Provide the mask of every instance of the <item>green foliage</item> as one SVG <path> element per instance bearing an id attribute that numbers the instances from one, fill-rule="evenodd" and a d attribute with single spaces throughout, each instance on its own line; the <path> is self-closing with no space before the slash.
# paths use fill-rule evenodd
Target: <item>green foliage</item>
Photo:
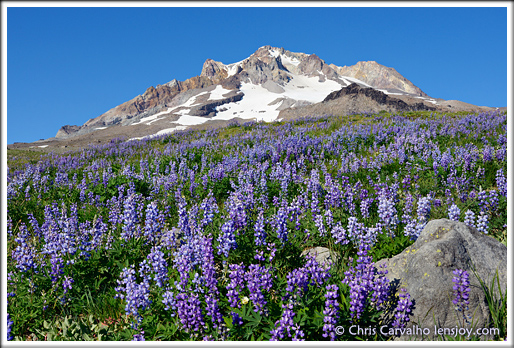
<path id="1" fill-rule="evenodd" d="M 415 242 L 408 236 L 402 234 L 398 234 L 395 238 L 392 238 L 386 234 L 383 233 L 378 235 L 377 241 L 375 245 L 371 250 L 369 254 L 373 256 L 373 260 L 376 261 L 386 258 L 390 258 L 400 253 Z"/>
<path id="2" fill-rule="evenodd" d="M 498 269 L 492 278 L 490 283 L 488 286 L 481 278 L 474 267 L 472 267 L 472 271 L 478 280 L 485 295 L 485 299 L 488 307 L 490 316 L 489 327 L 499 329 L 500 332 L 494 336 L 494 340 L 504 340 L 507 336 L 507 291 L 506 287 L 502 293 L 498 271 Z"/>
<path id="3" fill-rule="evenodd" d="M 71 316 L 67 316 L 54 322 L 43 321 L 43 329 L 36 329 L 40 340 L 51 341 L 97 341 L 116 340 L 116 331 L 119 330 L 118 323 L 113 327 L 97 322 L 92 315 L 90 315 L 86 318 L 74 318 Z M 16 337 L 15 340 L 21 340 L 20 337 Z"/>

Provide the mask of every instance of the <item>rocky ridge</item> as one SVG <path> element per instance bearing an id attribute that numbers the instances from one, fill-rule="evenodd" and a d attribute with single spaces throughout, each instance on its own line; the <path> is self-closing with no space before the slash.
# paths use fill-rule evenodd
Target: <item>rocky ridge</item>
<path id="1" fill-rule="evenodd" d="M 200 75 L 181 81 L 174 79 L 162 85 L 151 86 L 142 94 L 109 110 L 100 116 L 90 119 L 81 126 L 73 125 L 63 126 L 54 137 L 43 141 L 49 144 L 59 142 L 63 145 L 94 140 L 101 140 L 122 136 L 129 139 L 164 134 L 194 126 L 223 124 L 232 120 L 242 120 L 271 121 L 279 119 L 289 119 L 303 116 L 326 114 L 343 115 L 366 111 L 377 112 L 383 110 L 394 112 L 407 110 L 468 111 L 485 111 L 491 109 L 458 102 L 431 98 L 395 70 L 373 62 L 359 62 L 352 66 L 339 67 L 333 64 L 328 64 L 315 54 L 296 53 L 270 46 L 263 46 L 246 58 L 236 63 L 226 64 L 208 58 L 204 63 Z"/>
<path id="2" fill-rule="evenodd" d="M 227 65 L 208 58 L 203 65 L 201 74 L 184 81 L 173 80 L 163 85 L 151 86 L 142 94 L 109 110 L 103 114 L 86 122 L 81 126 L 64 126 L 57 132 L 56 137 L 61 139 L 92 132 L 104 127 L 110 127 L 114 125 L 130 125 L 142 119 L 164 111 L 170 108 L 179 106 L 182 98 L 176 98 L 181 94 L 193 90 L 202 93 L 205 88 L 219 84 L 227 90 L 239 90 L 242 84 L 263 85 L 276 91 L 290 82 L 294 75 L 317 78 L 320 83 L 330 80 L 336 82 L 341 86 L 346 86 L 352 83 L 357 83 L 363 86 L 371 86 L 363 80 L 376 82 L 375 88 L 386 88 L 390 85 L 399 86 L 390 83 L 387 86 L 385 76 L 393 76 L 385 71 L 382 75 L 376 72 L 381 70 L 383 66 L 371 65 L 374 69 L 368 69 L 372 74 L 372 78 L 367 78 L 365 66 L 355 70 L 350 71 L 349 75 L 353 74 L 360 77 L 362 81 L 357 78 L 350 81 L 340 74 L 346 67 L 341 68 L 331 64 L 327 64 L 315 54 L 295 53 L 284 49 L 267 46 L 263 46 L 247 58 L 239 62 Z M 196 116 L 214 116 L 216 112 L 215 108 L 225 103 L 216 102 L 190 110 L 189 114 Z M 404 84 L 408 89 L 417 91 L 415 86 L 403 78 Z M 236 98 L 232 97 L 226 103 L 236 102 L 242 99 L 242 95 Z M 313 102 L 299 101 L 297 105 L 308 105 Z M 289 100 L 283 105 L 293 105 L 290 98 L 283 98 Z M 202 111 L 210 109 L 208 113 Z M 201 110 L 199 114 L 193 112 Z M 382 76 L 381 80 L 376 76 Z"/>

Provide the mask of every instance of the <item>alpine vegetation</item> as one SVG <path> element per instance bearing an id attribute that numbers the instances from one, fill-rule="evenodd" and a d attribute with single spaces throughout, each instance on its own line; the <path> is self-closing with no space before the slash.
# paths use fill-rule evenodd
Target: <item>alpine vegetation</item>
<path id="1" fill-rule="evenodd" d="M 410 322 L 415 298 L 386 279 L 387 266 L 377 267 L 375 262 L 398 254 L 414 242 L 430 219 L 446 218 L 461 221 L 502 242 L 506 241 L 507 149 L 506 112 L 440 114 L 426 111 L 398 113 L 368 113 L 339 116 L 307 117 L 287 122 L 230 124 L 224 127 L 206 130 L 184 130 L 150 139 L 134 140 L 114 139 L 109 143 L 62 154 L 51 152 L 36 159 L 30 151 L 9 155 L 7 174 L 7 340 L 392 340 Z M 460 309 L 460 324 L 469 320 L 467 310 L 468 274 L 455 269 L 454 305 Z M 343 329 L 353 326 L 378 329 L 355 334 Z M 309 253 L 322 247 L 329 250 L 331 258 Z"/>

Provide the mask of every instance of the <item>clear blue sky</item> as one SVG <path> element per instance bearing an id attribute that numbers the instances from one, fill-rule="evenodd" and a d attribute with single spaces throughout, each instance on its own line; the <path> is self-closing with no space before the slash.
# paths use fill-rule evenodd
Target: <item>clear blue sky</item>
<path id="1" fill-rule="evenodd" d="M 67 124 L 79 125 L 144 92 L 148 87 L 166 83 L 174 78 L 181 81 L 200 74 L 204 61 L 208 58 L 228 64 L 242 60 L 264 45 L 281 47 L 294 52 L 315 53 L 327 63 L 342 66 L 372 60 L 396 70 L 432 97 L 459 100 L 477 105 L 507 107 L 507 8 L 334 8 L 172 8 L 45 8 L 9 7 L 7 11 L 7 143 L 33 141 L 54 136 L 60 127 Z"/>

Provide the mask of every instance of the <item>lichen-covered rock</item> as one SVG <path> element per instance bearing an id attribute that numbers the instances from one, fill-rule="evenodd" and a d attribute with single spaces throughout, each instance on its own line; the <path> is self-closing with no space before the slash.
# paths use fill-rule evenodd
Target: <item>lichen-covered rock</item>
<path id="1" fill-rule="evenodd" d="M 500 286 L 504 295 L 506 289 L 507 273 L 507 250 L 505 246 L 495 239 L 479 232 L 474 228 L 463 223 L 446 219 L 432 220 L 427 224 L 414 244 L 407 248 L 401 253 L 389 259 L 379 260 L 377 267 L 386 262 L 388 271 L 387 277 L 399 288 L 406 288 L 414 302 L 414 307 L 408 327 L 429 328 L 433 336 L 435 325 L 439 328 L 454 328 L 462 325 L 462 312 L 457 311 L 453 302 L 453 270 L 462 269 L 469 273 L 470 287 L 468 314 L 472 316 L 472 325 L 478 328 L 487 327 L 489 320 L 489 311 L 483 291 L 478 280 L 472 270 L 475 269 L 477 274 L 489 286 L 494 276 L 498 274 Z M 401 340 L 420 339 L 420 337 L 409 337 L 401 336 Z"/>

